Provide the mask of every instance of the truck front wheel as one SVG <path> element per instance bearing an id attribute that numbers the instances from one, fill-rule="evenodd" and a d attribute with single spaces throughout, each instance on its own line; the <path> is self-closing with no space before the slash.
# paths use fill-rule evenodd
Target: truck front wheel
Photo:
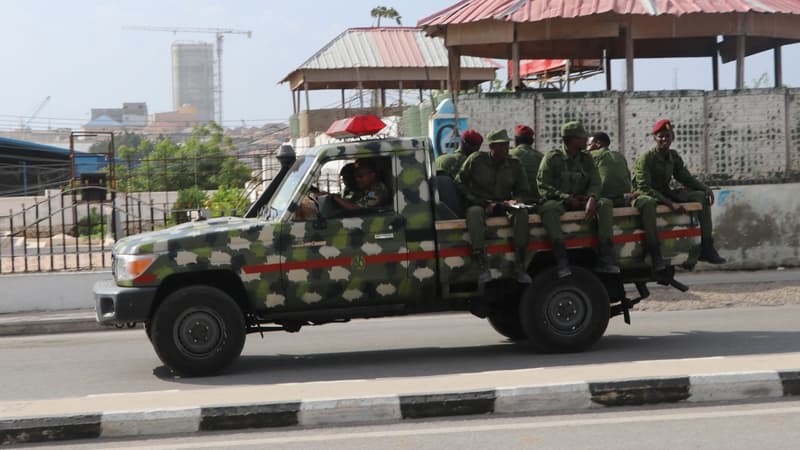
<path id="1" fill-rule="evenodd" d="M 150 338 L 158 357 L 168 367 L 181 376 L 206 376 L 215 374 L 228 366 L 238 358 L 243 348 L 246 334 L 246 325 L 242 311 L 233 299 L 223 291 L 210 286 L 188 286 L 175 291 L 165 298 L 158 308 L 150 324 Z"/>
<path id="2" fill-rule="evenodd" d="M 527 288 L 520 303 L 520 315 L 522 326 L 532 345 L 540 351 L 549 352 L 573 352 L 585 350 L 594 344 L 603 336 L 610 318 L 610 309 L 608 293 L 600 280 L 589 271 L 580 267 L 572 267 L 572 275 L 565 278 L 558 278 L 556 269 L 550 269 L 539 274 Z"/>

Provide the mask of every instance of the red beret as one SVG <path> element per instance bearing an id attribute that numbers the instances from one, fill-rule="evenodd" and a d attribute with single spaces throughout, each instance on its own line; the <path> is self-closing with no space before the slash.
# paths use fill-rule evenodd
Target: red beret
<path id="1" fill-rule="evenodd" d="M 515 128 L 515 136 L 528 137 L 533 137 L 534 133 L 533 129 L 528 126 L 524 125 L 517 125 Z"/>
<path id="2" fill-rule="evenodd" d="M 481 134 L 475 130 L 469 129 L 464 132 L 461 137 L 462 141 L 463 141 L 476 146 L 480 146 L 483 142 L 483 138 Z"/>
<path id="3" fill-rule="evenodd" d="M 665 129 L 669 131 L 672 131 L 673 127 L 671 123 L 668 119 L 661 119 L 653 126 L 652 130 L 653 134 L 654 134 L 660 131 L 660 130 Z"/>

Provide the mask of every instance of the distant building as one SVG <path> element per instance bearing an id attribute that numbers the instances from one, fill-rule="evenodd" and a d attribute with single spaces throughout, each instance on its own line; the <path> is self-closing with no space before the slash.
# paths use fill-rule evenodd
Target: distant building
<path id="1" fill-rule="evenodd" d="M 83 130 L 99 130 L 114 131 L 124 129 L 129 129 L 144 128 L 147 124 L 148 116 L 146 103 L 142 102 L 133 102 L 129 103 L 123 103 L 123 108 L 91 108 L 91 120 L 83 126 Z"/>
<path id="2" fill-rule="evenodd" d="M 204 123 L 214 120 L 215 111 L 214 98 L 214 46 L 209 43 L 195 43 L 177 42 L 172 44 L 173 109 L 177 111 L 183 106 L 188 105 L 197 109 L 197 121 Z"/>
<path id="3" fill-rule="evenodd" d="M 155 113 L 151 115 L 149 123 L 144 132 L 150 134 L 166 134 L 184 131 L 197 125 L 199 121 L 197 108 L 193 106 L 185 105 L 174 111 L 159 113 Z"/>

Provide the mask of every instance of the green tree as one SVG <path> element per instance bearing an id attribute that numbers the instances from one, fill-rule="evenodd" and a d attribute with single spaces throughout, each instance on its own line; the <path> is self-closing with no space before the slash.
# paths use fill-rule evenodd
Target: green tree
<path id="1" fill-rule="evenodd" d="M 381 18 L 394 19 L 398 25 L 402 25 L 401 19 L 402 19 L 397 10 L 392 7 L 378 6 L 371 10 L 371 17 L 375 18 L 377 22 L 377 27 L 381 27 Z"/>
<path id="2" fill-rule="evenodd" d="M 206 203 L 212 217 L 233 216 L 242 216 L 249 205 L 249 201 L 244 196 L 244 191 L 242 188 L 221 186 L 210 198 Z"/>
<path id="3" fill-rule="evenodd" d="M 147 140 L 143 140 L 135 147 L 125 145 L 121 146 L 117 159 L 116 174 L 119 189 L 130 192 L 141 191 L 153 191 L 182 190 L 193 187 L 205 190 L 214 190 L 220 186 L 233 187 L 242 187 L 250 178 L 250 168 L 236 158 L 236 149 L 229 137 L 224 135 L 223 128 L 212 123 L 206 125 L 195 127 L 190 138 L 180 146 L 169 139 L 162 139 L 154 144 Z"/>

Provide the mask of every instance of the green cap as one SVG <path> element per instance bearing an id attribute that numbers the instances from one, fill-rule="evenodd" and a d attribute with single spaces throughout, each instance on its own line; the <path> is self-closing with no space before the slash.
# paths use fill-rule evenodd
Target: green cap
<path id="1" fill-rule="evenodd" d="M 489 144 L 498 143 L 506 143 L 510 142 L 510 140 L 506 129 L 501 129 L 499 130 L 495 130 L 491 132 L 487 135 L 487 139 Z"/>
<path id="2" fill-rule="evenodd" d="M 561 130 L 561 136 L 566 138 L 569 137 L 588 138 L 588 133 L 580 122 L 576 121 L 571 121 L 573 122 L 568 122 L 562 125 Z"/>

